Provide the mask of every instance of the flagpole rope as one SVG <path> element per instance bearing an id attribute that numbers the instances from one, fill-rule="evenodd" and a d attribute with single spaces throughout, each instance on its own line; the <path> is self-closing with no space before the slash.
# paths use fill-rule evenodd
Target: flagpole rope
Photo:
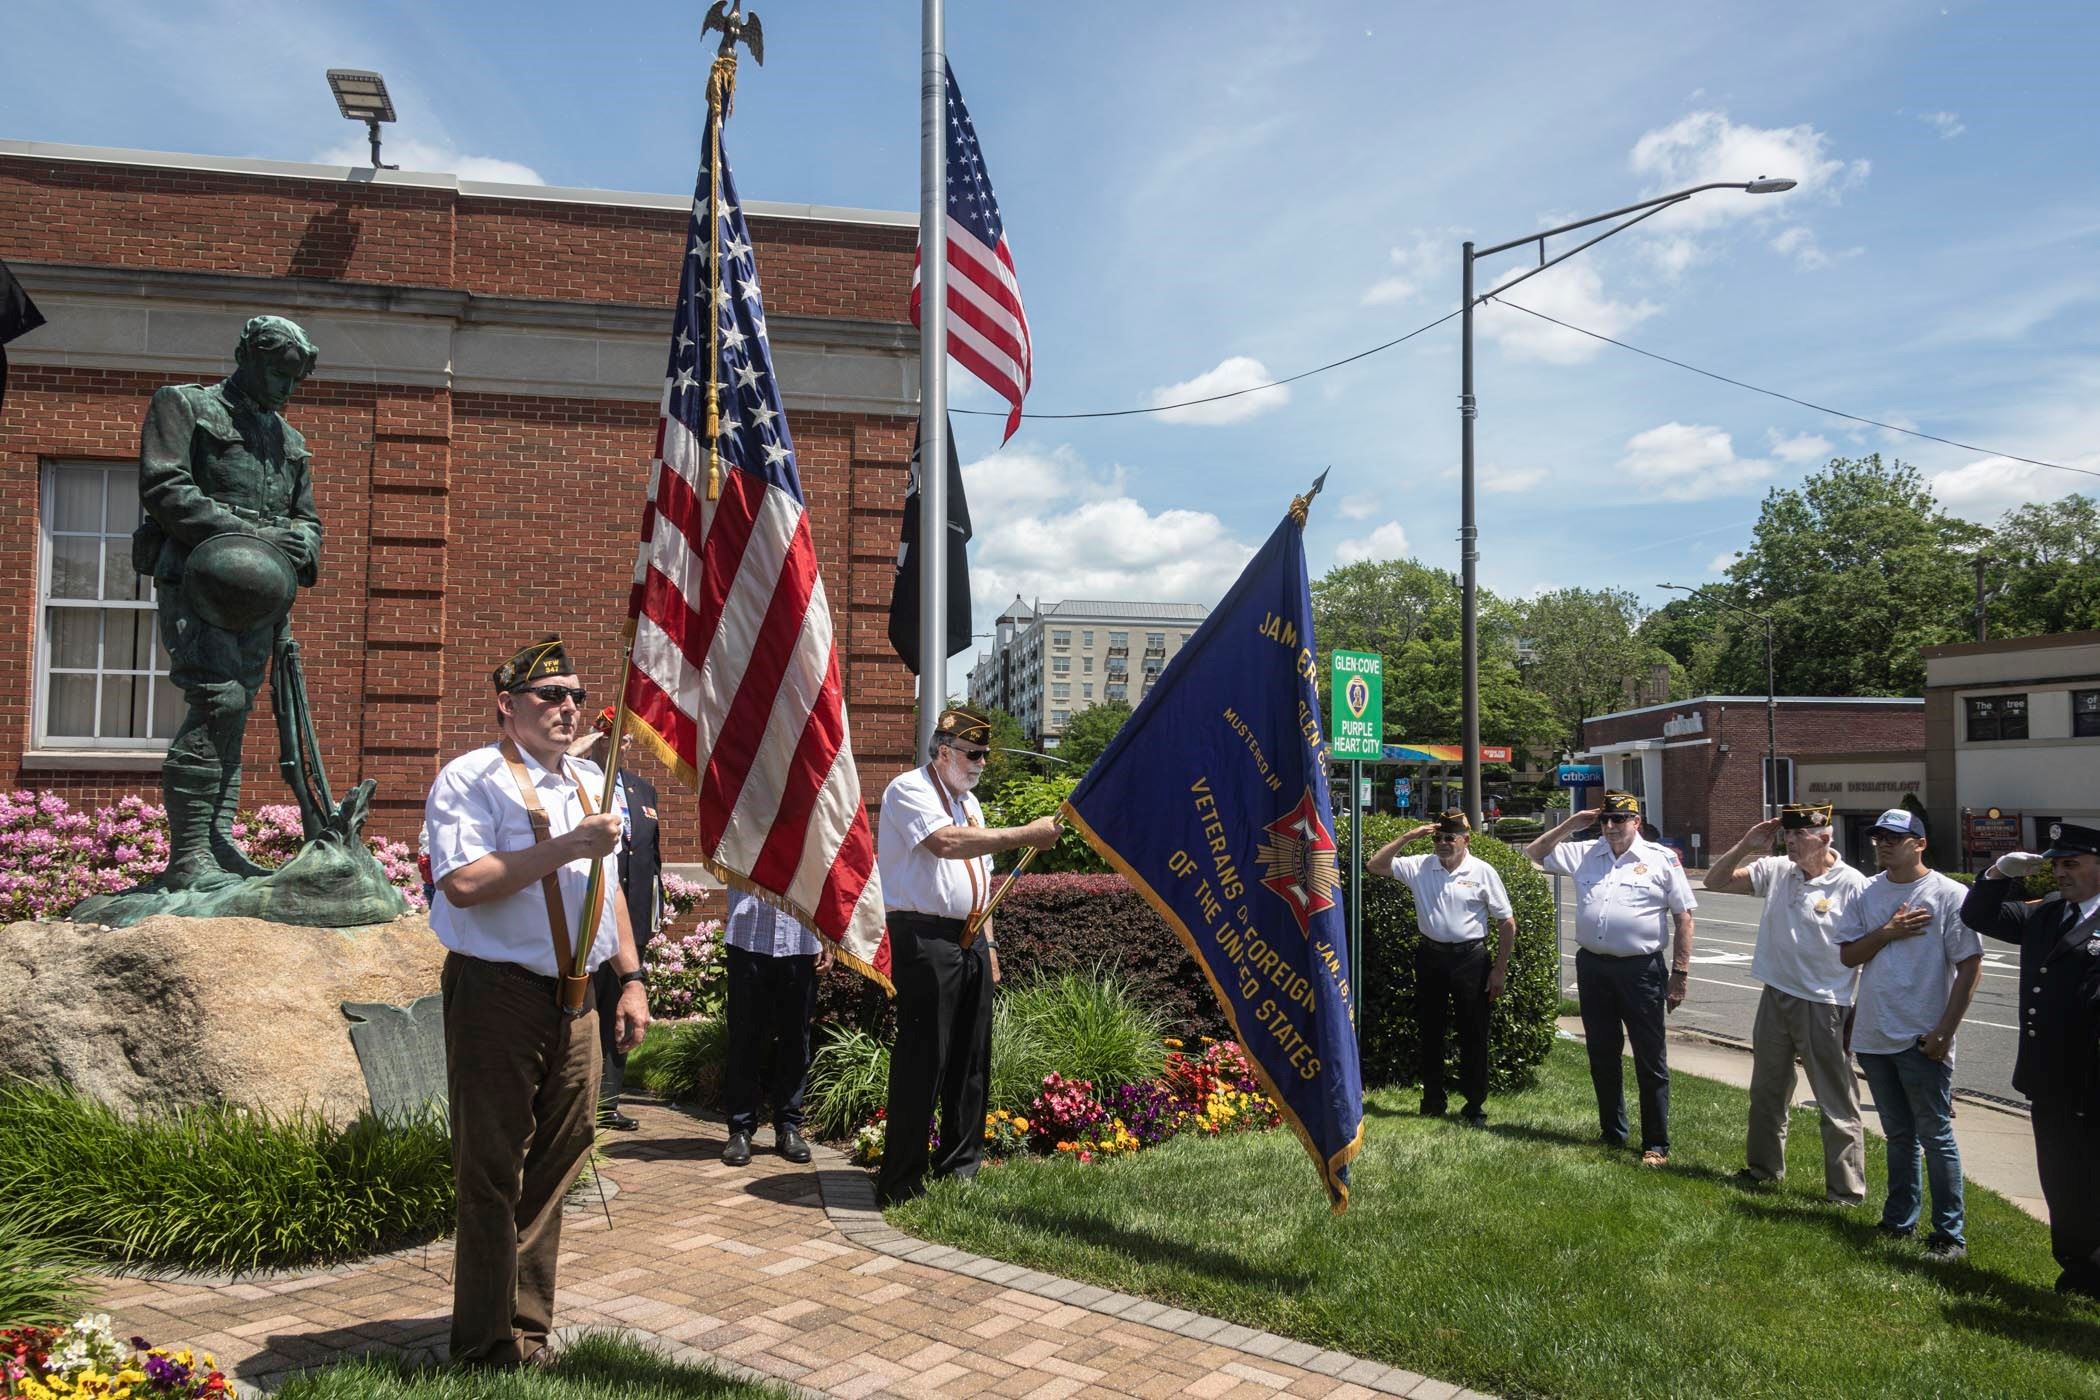
<path id="1" fill-rule="evenodd" d="M 710 166 L 709 233 L 707 416 L 708 454 L 707 501 L 718 500 L 720 487 L 720 402 L 719 361 L 720 313 L 714 299 L 720 286 L 721 125 L 732 109 L 736 60 L 733 52 L 717 56 L 712 66 L 708 83 Z"/>

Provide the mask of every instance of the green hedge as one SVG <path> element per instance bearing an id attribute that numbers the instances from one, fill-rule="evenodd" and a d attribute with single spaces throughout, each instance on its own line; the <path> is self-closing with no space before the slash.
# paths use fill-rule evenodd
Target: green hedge
<path id="1" fill-rule="evenodd" d="M 1528 1084 L 1551 1047 L 1559 1005 L 1558 948 L 1549 882 L 1514 847 L 1483 833 L 1472 838 L 1471 850 L 1499 872 L 1508 891 L 1519 928 L 1506 988 L 1490 1022 L 1491 1088 L 1502 1092 Z M 1417 1026 L 1415 1010 L 1414 955 L 1418 938 L 1412 894 L 1402 882 L 1366 874 L 1363 900 L 1364 948 L 1360 1034 L 1363 1078 L 1367 1087 L 1417 1083 Z M 1365 819 L 1365 856 L 1416 823 L 1376 813 Z M 1407 855 L 1428 851 L 1431 843 L 1424 837 L 1403 850 Z M 1347 826 L 1338 823 L 1337 842 L 1347 851 Z M 1344 859 L 1344 899 L 1349 873 Z"/>
<path id="2" fill-rule="evenodd" d="M 2041 900 L 2060 893 L 2052 870 L 2044 869 L 2023 877 L 2021 898 L 2028 901 Z M 1951 879 L 1966 886 L 1974 886 L 1977 875 L 1954 871 L 1942 871 Z"/>

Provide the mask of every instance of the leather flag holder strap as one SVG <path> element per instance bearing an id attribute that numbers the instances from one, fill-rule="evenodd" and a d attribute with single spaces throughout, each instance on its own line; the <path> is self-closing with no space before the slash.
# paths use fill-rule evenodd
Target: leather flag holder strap
<path id="1" fill-rule="evenodd" d="M 592 1004 L 590 976 L 581 970 L 583 948 L 572 945 L 564 900 L 559 889 L 559 865 L 548 872 L 541 882 L 559 984 L 558 1003 L 566 1016 L 579 1019 Z M 551 822 L 539 799 L 537 789 L 512 740 L 506 738 L 498 745 L 521 795 L 537 845 L 551 840 Z M 577 785 L 578 798 L 586 817 L 596 815 L 585 787 L 580 781 Z"/>

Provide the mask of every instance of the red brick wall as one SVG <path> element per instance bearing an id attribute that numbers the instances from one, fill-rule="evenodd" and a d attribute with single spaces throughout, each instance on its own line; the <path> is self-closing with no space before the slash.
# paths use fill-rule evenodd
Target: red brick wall
<path id="1" fill-rule="evenodd" d="M 316 500 L 326 526 L 319 585 L 301 596 L 294 619 L 329 776 L 339 794 L 364 777 L 378 780 L 373 829 L 412 840 L 429 780 L 446 759 L 490 736 L 489 672 L 519 644 L 550 629 L 566 636 L 585 684 L 610 701 L 656 414 L 653 404 L 460 393 L 406 386 L 313 382 L 301 388 L 286 414 L 312 447 Z M 467 198 L 446 191 L 0 158 L 0 258 L 446 287 L 487 295 L 667 306 L 672 299 L 683 218 L 678 212 Z M 913 680 L 887 647 L 886 610 L 911 433 L 908 419 L 810 412 L 791 416 L 805 493 L 832 615 L 864 789 L 871 802 L 911 756 Z M 39 464 L 49 458 L 135 460 L 140 422 L 160 376 L 15 364 L 0 424 L 0 583 L 26 617 L 35 598 Z M 910 277 L 913 229 L 754 220 L 769 312 L 900 320 Z M 0 779 L 94 805 L 157 789 L 156 774 L 23 768 L 32 730 L 27 683 L 0 692 Z M 276 734 L 265 702 L 252 719 L 246 753 L 251 803 L 289 801 L 275 773 Z M 663 792 L 667 858 L 693 860 L 694 802 L 644 759 Z M 0 630 L 0 668 L 23 679 L 34 674 L 34 626 Z"/>

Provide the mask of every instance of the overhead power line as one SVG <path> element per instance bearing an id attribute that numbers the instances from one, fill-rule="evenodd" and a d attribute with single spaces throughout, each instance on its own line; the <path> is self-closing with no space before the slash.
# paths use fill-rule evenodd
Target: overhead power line
<path id="1" fill-rule="evenodd" d="M 1490 293 L 1479 300 L 1493 301 L 1570 331 L 1725 384 L 1821 413 L 1895 433 L 2009 461 L 2100 478 L 2100 471 L 1998 451 L 1830 407 L 1709 370 L 1587 329 Z M 1266 383 L 1174 403 L 1124 409 L 1058 413 L 1024 412 L 1021 417 L 1032 420 L 1078 420 L 1150 415 L 1225 401 L 1298 382 L 1396 347 L 1459 316 L 1462 310 L 1455 310 L 1391 340 L 1325 364 Z M 950 413 L 974 416 L 1006 417 L 1007 410 L 951 408 Z"/>

